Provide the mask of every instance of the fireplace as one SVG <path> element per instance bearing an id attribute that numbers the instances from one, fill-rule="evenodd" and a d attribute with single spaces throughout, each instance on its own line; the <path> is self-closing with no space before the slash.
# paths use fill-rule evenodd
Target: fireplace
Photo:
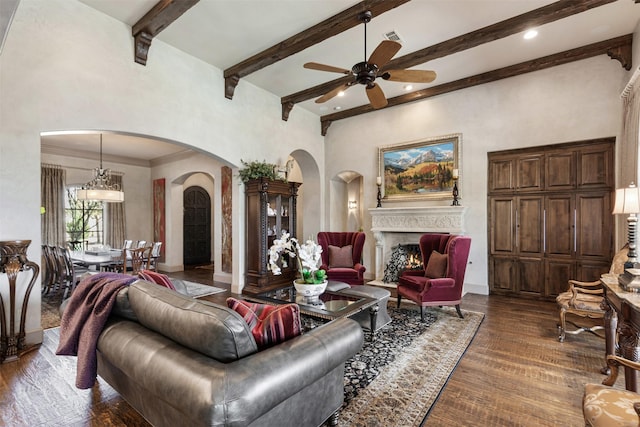
<path id="1" fill-rule="evenodd" d="M 465 234 L 464 218 L 467 208 L 463 206 L 433 206 L 431 207 L 376 208 L 369 209 L 372 219 L 372 231 L 376 241 L 375 262 L 375 280 L 369 283 L 374 285 L 395 287 L 395 282 L 384 283 L 384 270 L 390 259 L 393 249 L 399 245 L 416 244 L 424 233 L 432 232 L 436 233 Z"/>
<path id="2" fill-rule="evenodd" d="M 400 244 L 392 248 L 391 255 L 384 268 L 383 282 L 388 283 L 395 283 L 404 270 L 423 269 L 422 255 L 419 244 L 415 243 L 416 244 Z"/>

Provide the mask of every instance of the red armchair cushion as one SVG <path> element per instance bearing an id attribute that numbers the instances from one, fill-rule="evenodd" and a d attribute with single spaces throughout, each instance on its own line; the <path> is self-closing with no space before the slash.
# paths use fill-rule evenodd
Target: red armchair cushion
<path id="1" fill-rule="evenodd" d="M 446 277 L 447 270 L 448 264 L 448 254 L 442 254 L 434 250 L 433 250 L 430 256 L 425 269 L 425 276 L 429 278 L 439 278 Z"/>
<path id="2" fill-rule="evenodd" d="M 329 254 L 329 268 L 353 268 L 354 265 L 352 255 L 353 249 L 352 245 L 348 245 L 341 247 L 330 245 L 328 246 Z"/>
<path id="3" fill-rule="evenodd" d="M 301 329 L 300 310 L 298 304 L 288 304 L 277 306 L 247 302 L 230 297 L 226 300 L 228 307 L 235 311 L 242 316 L 249 326 L 253 336 L 259 349 L 264 349 L 272 346 L 301 334 Z"/>

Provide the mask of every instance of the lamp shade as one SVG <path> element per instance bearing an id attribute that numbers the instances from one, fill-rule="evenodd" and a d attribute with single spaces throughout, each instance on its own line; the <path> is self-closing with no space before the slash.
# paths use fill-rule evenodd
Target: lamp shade
<path id="1" fill-rule="evenodd" d="M 639 190 L 635 185 L 631 184 L 629 187 L 617 189 L 613 214 L 635 214 L 640 212 L 640 194 Z"/>
<path id="2" fill-rule="evenodd" d="M 124 192 L 116 190 L 98 189 L 77 189 L 77 199 L 80 200 L 103 201 L 104 202 L 124 202 Z"/>

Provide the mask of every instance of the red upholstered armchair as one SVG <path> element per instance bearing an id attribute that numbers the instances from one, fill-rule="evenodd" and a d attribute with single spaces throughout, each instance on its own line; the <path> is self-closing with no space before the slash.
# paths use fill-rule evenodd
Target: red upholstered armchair
<path id="1" fill-rule="evenodd" d="M 397 302 L 399 308 L 402 297 L 406 297 L 420 306 L 421 310 L 421 318 L 424 322 L 424 307 L 432 306 L 455 305 L 459 317 L 463 317 L 460 307 L 464 279 L 470 248 L 471 238 L 464 236 L 430 233 L 422 236 L 419 243 L 425 268 L 421 270 L 408 270 L 402 273 L 398 280 L 397 290 L 398 294 Z"/>
<path id="2" fill-rule="evenodd" d="M 318 243 L 322 248 L 322 264 L 320 268 L 326 270 L 328 279 L 347 283 L 350 285 L 364 285 L 364 280 L 363 275 L 366 269 L 361 263 L 362 253 L 365 240 L 365 233 L 361 232 L 319 232 L 317 236 Z"/>

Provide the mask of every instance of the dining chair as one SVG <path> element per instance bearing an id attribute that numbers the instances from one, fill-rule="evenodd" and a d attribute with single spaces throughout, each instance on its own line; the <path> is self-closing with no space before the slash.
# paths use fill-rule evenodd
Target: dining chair
<path id="1" fill-rule="evenodd" d="M 162 242 L 154 242 L 151 247 L 151 250 L 149 256 L 145 261 L 146 265 L 146 269 L 148 270 L 157 271 L 157 261 L 160 256 L 162 246 Z"/>
<path id="2" fill-rule="evenodd" d="M 58 268 L 57 261 L 55 257 L 55 250 L 49 245 L 44 244 L 42 247 L 42 255 L 43 261 L 44 271 L 42 275 L 42 295 L 49 293 L 54 287 L 58 280 Z"/>
<path id="3" fill-rule="evenodd" d="M 144 247 L 132 249 L 126 249 L 122 251 L 122 261 L 120 269 L 121 272 L 126 274 L 137 275 L 141 271 L 147 269 L 147 267 L 152 246 Z"/>
<path id="4" fill-rule="evenodd" d="M 77 265 L 72 262 L 69 248 L 65 247 L 57 247 L 58 260 L 60 264 L 59 289 L 64 289 L 63 298 L 64 299 L 71 295 L 80 280 L 80 277 L 89 271 L 87 267 Z"/>

